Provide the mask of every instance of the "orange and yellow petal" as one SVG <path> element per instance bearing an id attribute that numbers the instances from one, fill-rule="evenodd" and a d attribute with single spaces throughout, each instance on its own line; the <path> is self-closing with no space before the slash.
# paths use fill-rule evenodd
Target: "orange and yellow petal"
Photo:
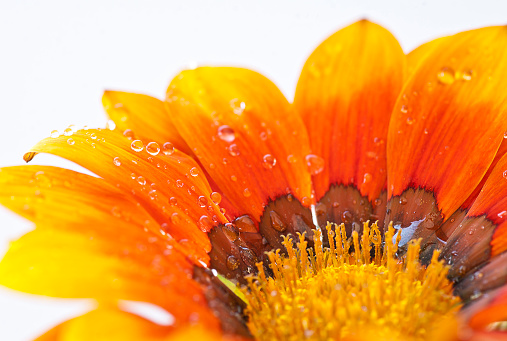
<path id="1" fill-rule="evenodd" d="M 323 169 L 312 177 L 318 200 L 328 191 L 330 185 L 353 185 L 372 202 L 386 187 L 386 141 L 389 122 L 392 110 L 404 81 L 406 58 L 399 44 L 390 32 L 379 26 L 366 20 L 362 20 L 339 31 L 323 42 L 310 56 L 303 69 L 296 90 L 294 106 L 303 119 L 309 135 L 311 151 L 323 159 Z"/>
<path id="2" fill-rule="evenodd" d="M 183 152 L 192 155 L 191 151 L 172 122 L 171 115 L 163 101 L 146 95 L 140 94 L 116 91 L 105 91 L 102 98 L 102 102 L 105 110 L 111 120 L 115 122 L 116 128 L 123 132 L 127 130 L 132 131 L 126 135 L 139 138 L 143 140 L 150 140 L 155 141 L 162 145 L 167 142 L 171 143 L 174 147 Z"/>
<path id="3" fill-rule="evenodd" d="M 210 244 L 206 233 L 215 223 L 228 221 L 211 198 L 212 191 L 201 169 L 193 159 L 181 152 L 172 150 L 167 153 L 157 143 L 139 140 L 131 141 L 120 134 L 106 130 L 90 130 L 75 131 L 72 136 L 61 136 L 42 140 L 24 156 L 28 162 L 36 153 L 45 152 L 66 158 L 88 169 L 101 177 L 140 204 L 165 231 L 178 241 L 199 253 L 199 258 L 206 258 L 206 252 L 210 250 Z M 159 232 L 161 228 L 151 227 Z"/>
<path id="4" fill-rule="evenodd" d="M 503 114 L 507 109 L 507 94 L 501 90 L 507 86 L 507 80 L 504 76 L 507 71 L 507 27 L 491 27 L 462 33 L 445 39 L 445 44 L 436 44 L 417 67 L 411 78 L 405 86 L 394 108 L 388 134 L 387 147 L 388 171 L 388 198 L 400 195 L 408 188 L 423 188 L 435 194 L 439 209 L 445 219 L 455 212 L 480 182 L 493 160 L 502 141 L 507 124 Z"/>
<path id="5" fill-rule="evenodd" d="M 291 107 L 283 95 L 274 84 L 260 74 L 246 69 L 219 67 L 206 67 L 184 71 L 169 84 L 166 100 L 173 116 L 173 121 L 178 130 L 216 184 L 230 205 L 224 205 L 231 219 L 243 214 L 250 214 L 255 221 L 259 221 L 265 205 L 280 196 L 291 193 L 308 207 L 312 202 L 311 198 L 312 190 L 310 173 L 306 165 L 309 152 L 308 138 L 301 119 L 292 111 Z"/>
<path id="6" fill-rule="evenodd" d="M 218 322 L 208 308 L 201 287 L 191 279 L 193 269 L 193 265 L 185 261 L 185 257 L 174 249 L 162 249 L 148 237 L 140 238 L 136 241 L 129 239 L 124 240 L 120 230 L 114 242 L 98 233 L 64 230 L 47 226 L 41 226 L 12 243 L 0 265 L 0 283 L 9 288 L 33 294 L 69 298 L 92 298 L 106 302 L 120 299 L 153 303 L 165 309 L 174 315 L 177 323 L 185 324 L 199 314 L 201 319 L 212 326 Z"/>

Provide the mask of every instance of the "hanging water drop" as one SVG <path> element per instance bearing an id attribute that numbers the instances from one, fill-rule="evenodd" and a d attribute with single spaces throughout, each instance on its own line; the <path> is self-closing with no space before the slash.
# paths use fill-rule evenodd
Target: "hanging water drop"
<path id="1" fill-rule="evenodd" d="M 275 157 L 274 158 L 271 154 L 267 154 L 263 156 L 263 164 L 264 168 L 268 169 L 272 169 L 276 164 L 277 161 Z"/>
<path id="2" fill-rule="evenodd" d="M 173 144 L 169 142 L 165 142 L 162 147 L 162 151 L 164 155 L 171 155 L 173 154 L 175 150 Z"/>

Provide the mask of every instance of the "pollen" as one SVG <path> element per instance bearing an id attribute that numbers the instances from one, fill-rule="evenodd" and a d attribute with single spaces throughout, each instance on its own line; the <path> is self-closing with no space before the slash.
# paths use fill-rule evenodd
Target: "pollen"
<path id="1" fill-rule="evenodd" d="M 366 338 L 375 337 L 379 340 L 424 340 L 436 324 L 446 318 L 452 318 L 461 306 L 460 299 L 452 295 L 452 286 L 447 277 L 448 268 L 439 259 L 439 252 L 435 250 L 427 267 L 419 262 L 420 240 L 410 241 L 403 256 L 397 256 L 400 234 L 393 238 L 395 229 L 390 225 L 383 241 L 378 225 L 366 222 L 361 237 L 355 230 L 348 239 L 343 225 L 326 225 L 328 246 L 323 248 L 323 235 L 321 229 L 314 230 L 314 248 L 309 248 L 304 235 L 299 235 L 297 243 L 290 237 L 284 237 L 283 244 L 287 250 L 287 255 L 282 255 L 279 250 L 268 253 L 270 274 L 262 263 L 257 263 L 258 274 L 248 278 L 248 287 L 243 289 L 247 303 L 246 313 L 248 318 L 247 324 L 253 336 L 258 340 L 332 340 Z"/>

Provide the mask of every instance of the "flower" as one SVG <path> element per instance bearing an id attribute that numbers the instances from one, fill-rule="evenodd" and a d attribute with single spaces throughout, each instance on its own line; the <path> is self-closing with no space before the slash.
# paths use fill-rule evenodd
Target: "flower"
<path id="1" fill-rule="evenodd" d="M 506 112 L 507 108 L 507 27 L 482 28 L 432 41 L 405 55 L 394 37 L 382 27 L 364 20 L 336 32 L 315 50 L 304 66 L 292 105 L 272 83 L 260 74 L 246 69 L 205 67 L 181 72 L 170 84 L 164 102 L 145 95 L 105 91 L 103 104 L 112 122 L 107 129 L 67 129 L 39 142 L 24 157 L 28 163 L 37 153 L 53 153 L 88 168 L 96 177 L 48 166 L 7 167 L 0 170 L 0 202 L 35 223 L 37 228 L 13 243 L 0 265 L 0 284 L 28 293 L 60 297 L 94 298 L 98 308 L 53 328 L 40 340 L 87 339 L 149 340 L 245 338 L 314 339 L 359 339 L 371 337 L 406 340 L 484 340 L 505 338 L 500 330 L 507 317 L 507 174 Z M 122 309 L 121 300 L 147 302 L 163 308 L 175 318 L 171 325 L 159 325 Z"/>

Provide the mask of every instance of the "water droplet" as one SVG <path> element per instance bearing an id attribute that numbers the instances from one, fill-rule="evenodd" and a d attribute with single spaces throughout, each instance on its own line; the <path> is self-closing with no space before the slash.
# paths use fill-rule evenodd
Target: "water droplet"
<path id="1" fill-rule="evenodd" d="M 170 197 L 169 202 L 172 206 L 176 206 L 177 204 L 177 198 L 173 197 Z"/>
<path id="2" fill-rule="evenodd" d="M 215 203 L 217 206 L 221 201 L 222 197 L 220 193 L 216 192 L 212 192 L 210 195 L 210 197 L 213 203 Z"/>
<path id="3" fill-rule="evenodd" d="M 171 214 L 171 221 L 173 224 L 177 224 L 181 222 L 181 218 L 179 214 L 176 212 L 175 212 Z"/>
<path id="4" fill-rule="evenodd" d="M 97 135 L 95 133 L 91 133 L 90 136 L 90 138 L 94 140 L 97 139 Z"/>
<path id="5" fill-rule="evenodd" d="M 232 242 L 236 241 L 239 235 L 237 230 L 235 226 L 234 225 L 230 223 L 226 223 L 223 227 L 222 225 L 222 230 L 226 237 Z"/>
<path id="6" fill-rule="evenodd" d="M 108 120 L 106 123 L 106 127 L 107 129 L 112 131 L 116 129 L 116 125 L 114 121 L 112 120 Z"/>
<path id="7" fill-rule="evenodd" d="M 75 141 L 71 138 L 70 137 L 67 141 L 68 144 L 70 145 L 74 145 L 75 143 Z"/>
<path id="8" fill-rule="evenodd" d="M 198 202 L 199 206 L 203 208 L 207 206 L 208 202 L 208 199 L 204 196 L 199 196 L 198 198 Z"/>
<path id="9" fill-rule="evenodd" d="M 121 166 L 121 162 L 119 158 L 120 157 L 115 157 L 113 160 L 113 164 L 116 166 Z"/>
<path id="10" fill-rule="evenodd" d="M 144 145 L 142 141 L 140 140 L 134 140 L 131 144 L 131 149 L 137 152 L 140 152 L 144 149 Z"/>
<path id="11" fill-rule="evenodd" d="M 504 178 L 507 179 L 507 170 L 506 170 L 502 173 Z"/>
<path id="12" fill-rule="evenodd" d="M 506 216 L 507 215 L 507 211 L 503 211 L 499 213 L 496 215 L 500 218 L 502 218 Z"/>
<path id="13" fill-rule="evenodd" d="M 184 184 L 182 180 L 178 179 L 177 181 L 176 179 L 176 183 L 177 187 L 181 188 L 182 186 L 183 188 Z"/>
<path id="14" fill-rule="evenodd" d="M 272 169 L 276 164 L 277 161 L 275 157 L 274 158 L 271 154 L 267 154 L 263 156 L 263 164 L 264 168 L 268 169 Z"/>
<path id="15" fill-rule="evenodd" d="M 69 127 L 67 128 L 63 131 L 63 134 L 66 136 L 70 136 L 74 133 L 73 132 L 72 128 Z"/>
<path id="16" fill-rule="evenodd" d="M 50 134 L 50 137 L 55 138 L 59 137 L 60 135 L 59 131 L 57 130 L 52 130 Z"/>
<path id="17" fill-rule="evenodd" d="M 399 203 L 402 205 L 406 205 L 408 202 L 408 200 L 404 197 L 400 197 L 399 199 Z"/>
<path id="18" fill-rule="evenodd" d="M 155 156 L 156 154 L 157 156 L 160 151 L 160 148 L 157 142 L 149 142 L 146 147 L 146 151 L 151 155 Z"/>
<path id="19" fill-rule="evenodd" d="M 400 111 L 403 113 L 407 113 L 408 111 L 408 106 L 406 105 L 402 105 Z"/>
<path id="20" fill-rule="evenodd" d="M 241 115 L 245 109 L 246 107 L 246 106 L 245 102 L 241 102 L 239 99 L 234 99 L 230 101 L 230 105 L 236 115 Z"/>
<path id="21" fill-rule="evenodd" d="M 270 214 L 270 219 L 271 227 L 277 231 L 280 232 L 282 232 L 286 230 L 286 227 L 282 221 L 279 215 L 275 211 L 271 211 Z"/>
<path id="22" fill-rule="evenodd" d="M 231 175 L 230 179 L 232 180 L 230 181 L 236 182 L 237 180 L 237 176 L 233 175 Z"/>
<path id="23" fill-rule="evenodd" d="M 347 224 L 351 222 L 353 217 L 352 213 L 347 210 L 345 210 L 342 214 L 342 222 L 346 224 Z"/>
<path id="24" fill-rule="evenodd" d="M 146 180 L 145 179 L 143 176 L 139 176 L 137 179 L 137 181 L 139 184 L 144 186 L 146 184 Z"/>
<path id="25" fill-rule="evenodd" d="M 372 175 L 369 173 L 365 173 L 363 177 L 363 184 L 367 184 L 367 183 L 371 182 L 372 178 Z"/>
<path id="26" fill-rule="evenodd" d="M 378 198 L 374 201 L 375 206 L 378 206 L 382 204 L 382 199 Z"/>
<path id="27" fill-rule="evenodd" d="M 228 148 L 229 152 L 231 156 L 239 156 L 240 154 L 240 152 L 238 146 L 235 144 L 231 144 Z"/>
<path id="28" fill-rule="evenodd" d="M 230 127 L 226 125 L 225 125 L 218 127 L 218 137 L 222 140 L 227 142 L 231 142 L 234 141 L 235 137 L 235 133 L 233 129 Z"/>
<path id="29" fill-rule="evenodd" d="M 112 207 L 111 211 L 112 215 L 118 218 L 121 217 L 121 211 L 119 207 L 117 206 L 113 206 L 115 207 Z"/>
<path id="30" fill-rule="evenodd" d="M 243 192 L 244 197 L 250 197 L 251 195 L 251 191 L 247 188 L 245 188 Z"/>
<path id="31" fill-rule="evenodd" d="M 199 224 L 204 233 L 210 230 L 213 226 L 213 221 L 206 215 L 202 215 L 199 220 Z"/>
<path id="32" fill-rule="evenodd" d="M 304 196 L 301 200 L 301 203 L 305 206 L 310 206 L 311 202 L 311 199 L 310 198 L 305 196 L 305 198 Z"/>
<path id="33" fill-rule="evenodd" d="M 464 81 L 468 81 L 472 79 L 473 71 L 471 70 L 464 70 L 462 74 L 462 78 Z"/>
<path id="34" fill-rule="evenodd" d="M 406 122 L 408 125 L 412 125 L 415 121 L 415 119 L 411 117 L 407 117 Z"/>
<path id="35" fill-rule="evenodd" d="M 189 172 L 190 172 L 190 175 L 194 177 L 197 177 L 199 175 L 199 171 L 197 167 L 192 167 Z"/>
<path id="36" fill-rule="evenodd" d="M 151 190 L 148 194 L 151 200 L 155 200 L 157 197 L 157 191 L 153 189 L 154 190 Z"/>
<path id="37" fill-rule="evenodd" d="M 235 225 L 240 232 L 255 233 L 257 233 L 257 228 L 254 222 L 251 217 L 247 215 L 244 215 L 239 217 L 234 220 Z"/>
<path id="38" fill-rule="evenodd" d="M 437 75 L 438 80 L 441 84 L 448 85 L 452 84 L 455 80 L 455 73 L 453 69 L 447 67 L 443 67 Z"/>
<path id="39" fill-rule="evenodd" d="M 227 257 L 226 264 L 228 269 L 232 271 L 236 270 L 238 268 L 240 263 L 238 259 L 237 259 L 232 255 L 231 255 Z"/>
<path id="40" fill-rule="evenodd" d="M 162 151 L 164 155 L 171 155 L 173 154 L 175 150 L 173 144 L 169 142 L 165 142 L 162 147 Z"/>
<path id="41" fill-rule="evenodd" d="M 268 136 L 267 137 L 267 133 L 265 132 L 261 132 L 259 135 L 259 136 L 262 141 L 266 141 Z"/>
<path id="42" fill-rule="evenodd" d="M 324 170 L 324 159 L 318 156 L 313 154 L 310 154 L 306 156 L 306 162 L 311 175 L 316 175 L 320 173 Z"/>
<path id="43" fill-rule="evenodd" d="M 133 140 L 135 137 L 134 132 L 132 130 L 128 129 L 126 129 L 123 133 L 123 135 L 129 139 L 129 140 Z"/>
<path id="44" fill-rule="evenodd" d="M 290 154 L 292 155 L 288 155 L 287 158 L 287 162 L 291 163 L 295 163 L 297 162 L 297 158 L 294 155 Z"/>

